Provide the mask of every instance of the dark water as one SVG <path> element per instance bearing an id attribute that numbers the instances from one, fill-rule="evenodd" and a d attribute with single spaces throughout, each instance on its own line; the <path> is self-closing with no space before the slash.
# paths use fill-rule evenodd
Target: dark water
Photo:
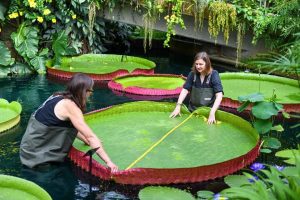
<path id="1" fill-rule="evenodd" d="M 19 100 L 23 107 L 20 124 L 7 132 L 0 134 L 0 174 L 12 175 L 30 180 L 36 183 L 42 187 L 51 195 L 54 200 L 93 199 L 137 199 L 138 191 L 146 186 L 138 186 L 122 185 L 111 182 L 99 180 L 98 178 L 91 176 L 86 172 L 75 166 L 69 161 L 59 166 L 53 166 L 50 168 L 43 168 L 32 170 L 22 166 L 19 159 L 19 147 L 20 141 L 27 125 L 28 120 L 32 112 L 49 96 L 54 92 L 64 90 L 64 82 L 51 79 L 45 75 L 37 75 L 14 78 L 0 78 L 0 98 L 6 98 L 8 101 Z M 117 104 L 133 101 L 136 101 L 125 96 L 118 96 L 105 87 L 105 84 L 95 86 L 95 90 L 88 103 L 88 111 L 98 109 Z M 173 55 L 173 57 L 149 58 L 157 63 L 156 73 L 182 74 L 186 76 L 190 70 L 192 58 L 179 58 Z M 189 190 L 195 194 L 197 190 L 206 189 L 217 191 L 224 188 L 224 183 L 220 180 L 215 180 L 210 182 L 190 184 L 172 185 L 176 187 Z M 296 146 L 297 140 L 283 140 L 284 146 Z M 176 101 L 176 99 L 163 99 L 159 101 Z M 225 70 L 221 68 L 216 69 L 220 72 Z M 293 137 L 295 130 L 289 133 Z"/>

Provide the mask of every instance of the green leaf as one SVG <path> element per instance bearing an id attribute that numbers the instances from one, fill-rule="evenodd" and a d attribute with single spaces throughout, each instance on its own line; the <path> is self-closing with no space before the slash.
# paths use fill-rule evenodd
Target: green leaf
<path id="1" fill-rule="evenodd" d="M 42 56 L 38 56 L 34 57 L 34 58 L 30 60 L 30 64 L 34 67 L 36 71 L 45 71 L 45 58 Z"/>
<path id="2" fill-rule="evenodd" d="M 189 193 L 179 189 L 168 187 L 153 186 L 149 186 L 149 187 L 144 188 L 139 192 L 139 196 L 138 194 L 140 200 L 172 200 L 195 200 L 195 198 Z"/>
<path id="3" fill-rule="evenodd" d="M 253 106 L 251 111 L 253 115 L 257 118 L 262 119 L 267 119 L 271 118 L 271 116 L 279 114 L 278 113 L 278 109 L 275 107 L 273 102 L 259 102 Z"/>
<path id="4" fill-rule="evenodd" d="M 297 167 L 287 166 L 289 167 L 285 167 L 282 171 L 282 173 L 283 173 L 287 176 L 294 176 L 298 174 L 299 174 L 298 171 Z"/>
<path id="5" fill-rule="evenodd" d="M 275 149 L 277 149 L 281 147 L 281 143 L 277 138 L 269 137 L 264 139 L 263 147 Z"/>
<path id="6" fill-rule="evenodd" d="M 248 177 L 247 177 L 243 175 L 229 175 L 224 178 L 224 181 L 228 186 L 233 187 L 240 187 L 244 185 L 248 185 L 250 184 L 248 180 Z"/>
<path id="7" fill-rule="evenodd" d="M 255 102 L 259 102 L 264 101 L 264 97 L 263 94 L 259 93 L 254 93 L 252 94 L 251 94 L 243 96 L 239 96 L 238 99 L 241 103 L 242 102 L 248 101 L 253 103 Z"/>
<path id="8" fill-rule="evenodd" d="M 272 130 L 280 132 L 283 132 L 284 130 L 284 129 L 281 125 L 277 125 L 273 127 L 270 129 Z"/>
<path id="9" fill-rule="evenodd" d="M 285 112 L 282 112 L 283 117 L 287 119 L 291 118 L 290 117 L 289 113 Z"/>
<path id="10" fill-rule="evenodd" d="M 42 49 L 42 50 L 39 54 L 39 56 L 43 56 L 48 54 L 49 53 L 49 49 L 47 48 L 46 48 Z"/>
<path id="11" fill-rule="evenodd" d="M 14 63 L 14 58 L 11 58 L 11 54 L 9 50 L 4 43 L 5 42 L 0 41 L 0 65 L 6 66 L 10 65 Z"/>
<path id="12" fill-rule="evenodd" d="M 29 27 L 24 21 L 24 23 L 20 25 L 17 31 L 11 34 L 11 39 L 13 40 L 15 49 L 16 49 L 19 54 L 24 58 L 28 60 L 31 59 L 37 55 L 38 51 L 38 44 L 39 40 L 38 35 L 38 28 L 29 25 Z"/>
<path id="13" fill-rule="evenodd" d="M 283 162 L 290 164 L 294 164 L 294 166 L 296 162 L 295 157 L 300 157 L 300 151 L 295 149 L 286 149 L 288 150 L 284 150 L 276 152 L 275 156 L 277 157 L 286 158 L 288 158 Z"/>
<path id="14" fill-rule="evenodd" d="M 16 62 L 16 63 L 12 65 L 11 70 L 12 73 L 20 74 L 19 75 L 32 73 L 31 67 L 26 64 L 18 62 Z"/>
<path id="15" fill-rule="evenodd" d="M 260 152 L 263 153 L 271 153 L 273 151 L 269 149 L 267 149 L 263 148 L 265 149 L 260 149 Z"/>
<path id="16" fill-rule="evenodd" d="M 265 120 L 261 119 L 256 119 L 253 124 L 254 128 L 261 134 L 264 134 L 270 131 L 272 127 L 272 123 L 269 119 Z"/>
<path id="17" fill-rule="evenodd" d="M 61 57 L 65 55 L 73 55 L 71 54 L 77 51 L 71 49 L 74 49 L 70 47 L 68 47 L 68 36 L 66 31 L 62 31 L 58 33 L 54 36 L 54 42 L 53 40 L 52 48 L 54 52 L 55 56 L 54 57 L 54 61 L 53 65 L 60 65 L 61 61 Z"/>
<path id="18" fill-rule="evenodd" d="M 201 190 L 197 192 L 197 197 L 201 199 L 208 199 L 213 197 L 214 195 L 214 193 L 210 191 L 205 190 Z"/>

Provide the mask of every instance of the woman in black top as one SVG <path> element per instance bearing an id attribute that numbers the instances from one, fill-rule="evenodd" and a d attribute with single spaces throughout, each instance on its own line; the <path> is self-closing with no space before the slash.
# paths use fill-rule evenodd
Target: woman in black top
<path id="1" fill-rule="evenodd" d="M 77 137 L 94 149 L 97 149 L 96 153 L 107 165 L 113 173 L 119 169 L 110 159 L 103 147 L 99 139 L 84 121 L 83 112 L 85 111 L 87 98 L 92 94 L 94 82 L 89 76 L 81 73 L 76 73 L 69 82 L 65 91 L 56 93 L 47 99 L 32 115 L 30 119 L 25 133 L 22 139 L 20 147 L 20 157 L 22 164 L 23 164 L 31 168 L 46 163 L 63 162 L 69 151 L 75 138 Z"/>
<path id="2" fill-rule="evenodd" d="M 191 97 L 189 105 L 189 110 L 193 111 L 197 108 L 203 106 L 207 106 L 211 107 L 211 109 L 207 123 L 211 124 L 216 122 L 215 117 L 215 113 L 219 106 L 222 100 L 223 96 L 223 89 L 219 75 L 217 71 L 212 68 L 210 60 L 208 54 L 205 52 L 201 52 L 196 54 L 193 65 L 192 70 L 189 74 L 181 92 L 178 99 L 176 106 L 174 110 L 169 117 L 175 117 L 180 114 L 180 110 L 182 103 L 186 97 L 189 92 L 191 92 Z"/>

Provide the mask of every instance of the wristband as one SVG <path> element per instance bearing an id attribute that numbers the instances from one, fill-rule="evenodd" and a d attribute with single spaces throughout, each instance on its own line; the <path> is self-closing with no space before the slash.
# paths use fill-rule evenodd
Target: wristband
<path id="1" fill-rule="evenodd" d="M 181 106 L 183 104 L 181 103 L 177 103 L 175 104 Z"/>

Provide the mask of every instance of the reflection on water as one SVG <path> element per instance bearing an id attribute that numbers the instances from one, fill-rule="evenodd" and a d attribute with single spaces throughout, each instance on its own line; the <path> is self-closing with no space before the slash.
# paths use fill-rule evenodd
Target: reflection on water
<path id="1" fill-rule="evenodd" d="M 135 186 L 116 184 L 114 182 L 102 181 L 77 167 L 69 161 L 59 166 L 53 166 L 49 168 L 39 169 L 32 170 L 22 166 L 19 159 L 19 146 L 21 138 L 24 132 L 31 113 L 45 100 L 53 93 L 57 91 L 64 90 L 65 81 L 57 81 L 41 75 L 27 76 L 16 78 L 0 78 L 0 98 L 4 98 L 10 101 L 16 100 L 20 101 L 23 107 L 20 124 L 4 133 L 0 135 L 0 173 L 20 177 L 35 182 L 46 190 L 51 195 L 54 200 L 71 200 L 76 199 L 80 200 L 95 199 L 137 199 L 137 194 L 144 186 Z M 134 99 L 121 94 L 116 95 L 106 87 L 106 83 L 102 83 L 95 86 L 95 90 L 93 94 L 90 98 L 87 107 L 88 111 L 94 110 L 131 101 L 135 101 Z M 160 58 L 157 61 L 152 58 L 147 58 L 156 61 L 158 66 L 155 70 L 156 73 L 170 73 L 187 75 L 190 70 L 191 63 L 174 64 L 167 59 Z M 201 183 L 172 185 L 172 186 L 191 191 L 194 195 L 199 189 L 208 189 L 216 192 L 225 187 L 222 180 L 213 180 L 215 181 Z M 292 140 L 292 144 L 283 142 L 283 145 L 290 146 L 297 144 L 297 140 Z M 161 99 L 161 101 L 175 101 L 175 99 Z"/>

